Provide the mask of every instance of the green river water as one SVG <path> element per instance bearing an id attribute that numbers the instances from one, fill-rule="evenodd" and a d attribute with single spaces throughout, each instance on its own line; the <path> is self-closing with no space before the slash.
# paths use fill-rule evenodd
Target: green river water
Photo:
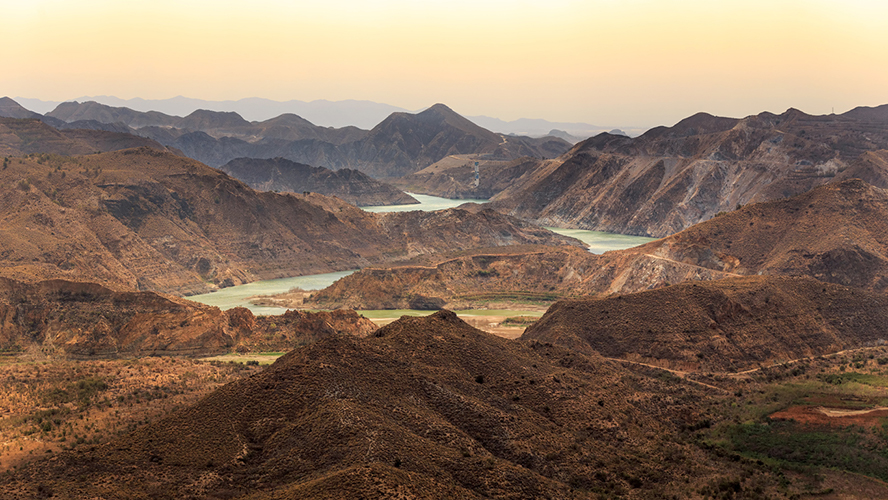
<path id="1" fill-rule="evenodd" d="M 349 270 L 337 272 L 260 281 L 227 288 L 206 294 L 187 297 L 191 300 L 225 309 L 241 306 L 250 309 L 255 315 L 281 315 L 286 309 L 276 307 L 258 306 L 251 303 L 246 299 L 259 295 L 270 295 L 284 293 L 293 288 L 300 288 L 304 290 L 317 290 L 325 288 L 337 280 L 352 273 L 357 270 Z M 579 239 L 588 244 L 592 253 L 602 253 L 606 251 L 634 247 L 653 240 L 649 238 L 583 230 L 550 228 L 554 232 Z M 467 202 L 483 203 L 488 200 L 455 200 L 411 193 L 421 204 L 369 207 L 363 208 L 373 213 L 417 210 L 430 211 L 452 208 Z M 503 316 L 541 316 L 541 312 L 517 310 L 467 310 L 455 312 L 462 316 L 492 315 Z M 427 315 L 434 311 L 400 310 L 382 310 L 378 311 L 358 311 L 369 319 L 398 317 L 405 315 Z"/>

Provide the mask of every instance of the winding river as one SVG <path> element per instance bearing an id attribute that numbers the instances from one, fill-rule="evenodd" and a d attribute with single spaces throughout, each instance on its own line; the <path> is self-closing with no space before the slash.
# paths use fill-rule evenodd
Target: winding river
<path id="1" fill-rule="evenodd" d="M 337 272 L 260 281 L 222 289 L 211 293 L 191 296 L 187 298 L 208 305 L 216 306 L 224 310 L 239 306 L 249 308 L 255 315 L 274 315 L 281 314 L 286 310 L 278 307 L 258 306 L 250 303 L 248 298 L 260 295 L 270 295 L 284 293 L 293 288 L 300 288 L 304 290 L 317 290 L 325 288 L 337 280 L 356 271 L 349 270 Z M 579 239 L 590 246 L 590 252 L 597 253 L 634 247 L 655 239 L 649 238 L 583 230 L 554 228 L 548 227 L 554 232 Z M 421 203 L 408 205 L 364 207 L 364 210 L 374 213 L 417 210 L 430 211 L 452 208 L 468 202 L 484 203 L 488 200 L 450 199 L 410 193 Z M 541 311 L 529 311 L 511 310 L 507 311 L 467 310 L 455 312 L 462 316 L 541 316 Z M 399 310 L 383 310 L 379 311 L 358 311 L 370 319 L 398 317 L 402 315 L 426 315 L 433 311 Z"/>

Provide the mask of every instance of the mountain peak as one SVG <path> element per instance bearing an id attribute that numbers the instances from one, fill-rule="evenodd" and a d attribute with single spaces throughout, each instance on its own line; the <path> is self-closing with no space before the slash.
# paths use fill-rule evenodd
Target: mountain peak
<path id="1" fill-rule="evenodd" d="M 8 97 L 2 97 L 0 100 L 0 117 L 17 118 L 39 118 L 40 115 L 29 110 L 20 105 L 18 102 Z"/>

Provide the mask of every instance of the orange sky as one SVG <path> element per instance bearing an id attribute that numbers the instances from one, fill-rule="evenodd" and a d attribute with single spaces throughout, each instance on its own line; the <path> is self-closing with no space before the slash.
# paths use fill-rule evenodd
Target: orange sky
<path id="1" fill-rule="evenodd" d="M 868 0 L 699 0 L 533 0 L 399 0 L 253 1 L 207 0 L 0 0 L 4 42 L 0 46 L 0 94 L 60 101 L 90 94 L 161 99 L 179 95 L 214 100 L 262 97 L 279 100 L 366 99 L 415 110 L 442 101 L 464 115 L 487 115 L 509 120 L 524 117 L 619 126 L 669 125 L 698 111 L 738 117 L 765 111 L 781 112 L 792 106 L 814 114 L 845 111 L 855 106 L 888 104 L 888 2 Z"/>

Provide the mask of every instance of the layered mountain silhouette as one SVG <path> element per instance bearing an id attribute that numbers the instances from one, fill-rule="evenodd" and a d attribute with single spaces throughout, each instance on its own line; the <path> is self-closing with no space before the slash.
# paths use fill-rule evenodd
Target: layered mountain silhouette
<path id="1" fill-rule="evenodd" d="M 374 206 L 418 203 L 416 199 L 391 185 L 378 181 L 359 171 L 350 169 L 332 170 L 321 167 L 313 167 L 281 158 L 265 159 L 238 158 L 219 167 L 220 170 L 246 183 L 253 188 L 262 191 L 290 192 L 299 193 L 308 191 L 337 197 L 348 203 L 358 206 Z"/>
<path id="2" fill-rule="evenodd" d="M 354 127 L 336 128 L 318 127 L 296 115 L 286 114 L 261 122 L 247 122 L 238 113 L 198 110 L 182 118 L 155 112 L 140 112 L 125 108 L 117 108 L 93 102 L 65 102 L 45 116 L 68 123 L 92 122 L 128 126 L 133 133 L 153 138 L 215 168 L 239 157 L 262 158 L 282 157 L 296 162 L 335 169 L 346 168 L 357 169 L 378 178 L 393 178 L 417 171 L 449 155 L 456 154 L 477 154 L 499 159 L 512 159 L 524 156 L 552 158 L 568 150 L 571 144 L 557 137 L 532 138 L 500 135 L 478 126 L 454 112 L 444 104 L 437 104 L 418 114 L 398 112 L 392 114 L 369 131 Z"/>
<path id="3" fill-rule="evenodd" d="M 791 109 L 780 115 L 765 113 L 741 119 L 723 118 L 701 113 L 688 118 L 671 127 L 657 127 L 635 139 L 605 133 L 584 141 L 556 160 L 544 161 L 495 197 L 491 207 L 549 225 L 561 225 L 635 235 L 666 236 L 746 203 L 771 200 L 798 194 L 834 179 L 854 177 L 860 154 L 888 148 L 888 129 L 886 124 L 887 105 L 877 108 L 858 108 L 841 115 L 813 116 Z M 867 181 L 881 187 L 888 187 L 886 172 L 869 169 Z"/>

